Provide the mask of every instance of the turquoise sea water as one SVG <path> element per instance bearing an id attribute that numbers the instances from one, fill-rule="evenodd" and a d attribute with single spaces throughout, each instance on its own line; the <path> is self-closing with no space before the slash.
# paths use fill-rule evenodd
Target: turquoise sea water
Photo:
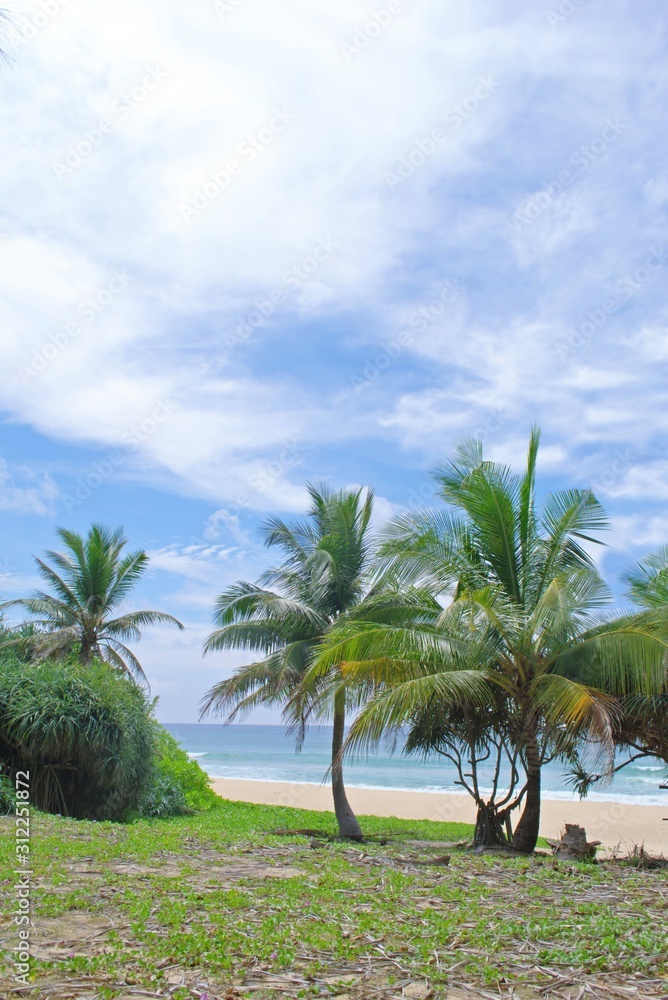
<path id="1" fill-rule="evenodd" d="M 166 728 L 211 776 L 255 780 L 321 784 L 328 766 L 332 731 L 325 727 L 309 729 L 303 749 L 296 753 L 294 739 L 286 735 L 282 726 L 199 724 L 167 724 Z M 399 750 L 392 755 L 382 749 L 367 758 L 347 763 L 345 772 L 347 785 L 360 787 L 435 792 L 462 791 L 455 783 L 456 770 L 448 761 L 439 759 L 423 762 L 420 758 L 403 756 Z M 612 783 L 588 795 L 591 800 L 609 800 L 628 803 L 668 805 L 668 790 L 660 790 L 659 785 L 668 779 L 668 768 L 648 757 L 630 765 L 616 775 Z M 562 765 L 550 764 L 544 770 L 543 785 L 544 797 L 555 799 L 575 798 L 565 783 Z"/>

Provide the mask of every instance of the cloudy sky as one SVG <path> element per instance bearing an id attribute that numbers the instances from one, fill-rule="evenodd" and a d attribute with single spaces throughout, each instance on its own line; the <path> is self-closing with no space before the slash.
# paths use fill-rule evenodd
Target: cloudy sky
<path id="1" fill-rule="evenodd" d="M 124 526 L 132 545 L 151 552 L 151 569 L 133 605 L 166 609 L 187 623 L 187 632 L 152 631 L 138 646 L 164 721 L 195 721 L 200 695 L 244 656 L 199 656 L 216 592 L 236 578 L 254 579 L 269 562 L 256 531 L 267 512 L 302 512 L 306 480 L 375 486 L 380 520 L 400 507 L 430 501 L 429 470 L 464 433 L 483 437 L 489 456 L 521 464 L 531 423 L 543 428 L 542 487 L 593 486 L 611 514 L 601 568 L 622 599 L 619 575 L 636 558 L 668 541 L 665 383 L 668 173 L 665 111 L 668 85 L 665 5 L 659 0 L 528 0 L 457 3 L 451 0 L 203 0 L 187 8 L 173 0 L 96 4 L 82 0 L 4 0 L 12 16 L 3 41 L 11 62 L 0 69 L 3 100 L 0 224 L 1 337 L 0 594 L 24 595 L 37 584 L 32 556 L 54 545 L 56 525 L 85 530 L 92 521 Z"/>

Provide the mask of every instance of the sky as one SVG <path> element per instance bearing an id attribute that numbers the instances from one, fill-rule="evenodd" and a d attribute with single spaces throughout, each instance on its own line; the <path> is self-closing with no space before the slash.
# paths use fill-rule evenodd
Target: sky
<path id="1" fill-rule="evenodd" d="M 0 598 L 24 596 L 40 584 L 32 557 L 57 546 L 56 526 L 85 531 L 92 522 L 124 527 L 131 548 L 146 548 L 152 562 L 130 605 L 170 611 L 188 626 L 183 633 L 153 628 L 137 647 L 164 722 L 195 722 L 203 692 L 248 659 L 243 652 L 200 656 L 217 593 L 237 579 L 253 580 L 274 562 L 257 530 L 269 513 L 294 518 L 306 509 L 305 482 L 374 486 L 377 527 L 401 509 L 434 502 L 429 472 L 466 434 L 482 438 L 487 456 L 521 467 L 532 423 L 541 426 L 540 488 L 592 487 L 611 515 L 598 560 L 620 603 L 624 568 L 668 542 L 665 376 L 668 269 L 667 48 L 665 5 L 659 0 L 515 0 L 464 4 L 448 0 L 203 0 L 187 9 L 172 0 L 96 4 L 75 0 L 3 0 L 10 13 L 2 44 L 10 60 L 0 67 L 3 107 L 0 170 L 0 511 Z M 276 721 L 278 714 L 263 709 L 250 722 Z"/>

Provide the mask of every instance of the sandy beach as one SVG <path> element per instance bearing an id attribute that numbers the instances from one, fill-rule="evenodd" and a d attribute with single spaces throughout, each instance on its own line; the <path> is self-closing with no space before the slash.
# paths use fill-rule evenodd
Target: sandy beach
<path id="1" fill-rule="evenodd" d="M 583 801 L 543 800 L 541 835 L 556 839 L 566 822 L 584 825 L 589 840 L 600 840 L 604 848 L 611 849 L 621 844 L 622 848 L 630 849 L 633 845 L 643 843 L 650 853 L 668 855 L 668 809 L 668 792 L 665 807 L 652 805 L 632 805 L 610 801 Z M 406 819 L 427 819 L 445 821 L 473 822 L 475 813 L 474 806 L 469 796 L 460 794 L 372 789 L 348 787 L 348 795 L 352 806 L 359 815 L 393 816 Z M 316 785 L 216 778 L 213 783 L 216 792 L 226 799 L 320 810 L 332 810 L 331 792 L 328 787 Z"/>

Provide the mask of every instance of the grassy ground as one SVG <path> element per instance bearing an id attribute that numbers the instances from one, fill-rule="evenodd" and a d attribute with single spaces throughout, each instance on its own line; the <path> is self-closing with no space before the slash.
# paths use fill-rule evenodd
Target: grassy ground
<path id="1" fill-rule="evenodd" d="M 433 861 L 447 849 L 443 844 L 471 836 L 466 825 L 367 818 L 363 822 L 367 835 L 387 835 L 388 843 L 309 845 L 309 838 L 267 835 L 276 828 L 314 827 L 334 832 L 333 815 L 293 809 L 224 802 L 213 811 L 194 817 L 121 825 L 32 816 L 33 988 L 14 993 L 10 964 L 0 970 L 0 996 L 103 998 L 114 997 L 241 998 L 337 996 L 341 998 L 510 996 L 519 997 L 665 997 L 668 993 L 668 885 L 666 871 L 640 871 L 616 861 L 597 866 L 553 861 L 550 857 L 510 858 L 471 855 L 452 849 L 448 866 Z M 9 954 L 15 943 L 14 819 L 0 820 L 0 885 L 3 917 L 0 926 L 0 955 Z"/>

